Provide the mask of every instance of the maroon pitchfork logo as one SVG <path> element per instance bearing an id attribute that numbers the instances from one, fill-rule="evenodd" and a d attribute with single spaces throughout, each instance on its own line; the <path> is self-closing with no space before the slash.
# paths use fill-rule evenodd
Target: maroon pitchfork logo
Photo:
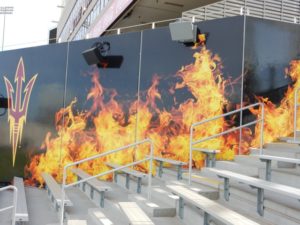
<path id="1" fill-rule="evenodd" d="M 33 87 L 38 74 L 34 75 L 27 84 L 24 90 L 24 98 L 22 103 L 22 86 L 25 81 L 25 74 L 24 65 L 22 56 L 19 61 L 15 76 L 14 82 L 16 83 L 16 92 L 13 87 L 13 86 L 9 80 L 4 76 L 4 79 L 6 87 L 7 95 L 9 100 L 8 105 L 8 120 L 10 127 L 10 142 L 12 143 L 13 163 L 13 167 L 15 163 L 16 154 L 18 143 L 21 143 L 23 128 L 26 121 L 28 106 L 29 101 L 31 93 Z M 14 98 L 13 93 L 16 93 Z"/>

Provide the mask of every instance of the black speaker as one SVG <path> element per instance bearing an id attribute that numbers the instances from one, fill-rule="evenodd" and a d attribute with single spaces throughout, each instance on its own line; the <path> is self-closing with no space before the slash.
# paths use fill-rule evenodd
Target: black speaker
<path id="1" fill-rule="evenodd" d="M 99 63 L 103 61 L 104 59 L 104 57 L 102 55 L 98 46 L 85 50 L 82 54 L 83 56 L 88 65 L 98 64 Z"/>
<path id="2" fill-rule="evenodd" d="M 0 97 L 0 108 L 8 108 L 8 99 L 3 97 Z"/>

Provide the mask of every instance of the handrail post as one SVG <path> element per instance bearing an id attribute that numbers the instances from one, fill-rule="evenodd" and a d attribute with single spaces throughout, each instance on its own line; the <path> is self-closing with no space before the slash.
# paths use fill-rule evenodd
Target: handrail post
<path id="1" fill-rule="evenodd" d="M 60 214 L 60 225 L 63 225 L 64 221 L 64 207 L 65 203 L 64 205 L 65 199 L 65 191 L 66 175 L 66 170 L 67 172 L 68 165 L 66 165 L 63 170 L 63 180 L 61 189 L 62 189 L 61 195 L 61 199 Z"/>
<path id="2" fill-rule="evenodd" d="M 264 154 L 263 153 L 263 149 L 264 135 L 264 119 L 265 115 L 264 108 L 264 103 L 261 103 L 261 111 L 262 109 L 261 116 L 261 122 L 260 137 L 260 155 Z"/>
<path id="3" fill-rule="evenodd" d="M 152 186 L 152 171 L 153 155 L 154 148 L 153 144 L 154 145 L 152 141 L 152 140 L 149 139 L 150 145 L 150 162 L 148 174 L 148 200 L 151 201 L 151 197 L 152 191 L 151 192 Z"/>
<path id="4" fill-rule="evenodd" d="M 297 124 L 297 113 L 298 105 L 297 107 L 298 101 L 298 90 L 300 89 L 296 89 L 294 95 L 294 143 L 296 140 Z"/>
<path id="5" fill-rule="evenodd" d="M 13 205 L 12 220 L 12 225 L 15 225 L 16 214 L 17 202 L 17 195 L 18 191 L 16 187 L 15 186 L 11 186 L 11 187 L 14 191 L 14 198 L 13 202 L 14 206 Z"/>
<path id="6" fill-rule="evenodd" d="M 191 185 L 192 168 L 192 149 L 193 133 L 193 127 L 194 127 L 192 123 L 190 130 L 190 138 L 189 153 L 189 171 L 188 184 Z"/>

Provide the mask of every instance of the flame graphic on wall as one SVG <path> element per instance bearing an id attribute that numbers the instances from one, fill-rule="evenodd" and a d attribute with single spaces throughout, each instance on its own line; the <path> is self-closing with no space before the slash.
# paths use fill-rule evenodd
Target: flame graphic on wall
<path id="1" fill-rule="evenodd" d="M 264 135 L 264 143 L 269 143 L 275 140 L 280 137 L 285 137 L 290 135 L 293 133 L 294 113 L 294 94 L 297 89 L 300 88 L 300 60 L 292 60 L 288 69 L 286 69 L 286 76 L 291 78 L 293 82 L 293 85 L 288 87 L 286 92 L 279 105 L 276 105 L 267 98 L 257 97 L 258 101 L 263 102 L 265 105 Z M 260 136 L 259 137 L 260 130 L 260 124 L 257 124 L 255 128 L 255 136 L 252 142 L 252 146 L 259 146 Z M 297 114 L 297 127 L 300 128 L 300 112 L 298 109 Z M 258 115 L 260 114 L 259 110 L 251 110 L 254 115 Z"/>
<path id="2" fill-rule="evenodd" d="M 92 76 L 92 86 L 86 99 L 93 102 L 90 110 L 83 112 L 75 112 L 76 99 L 67 107 L 60 110 L 55 114 L 57 133 L 54 137 L 52 133 L 47 134 L 42 148 L 46 149 L 45 153 L 33 156 L 30 163 L 26 166 L 25 171 L 27 175 L 27 183 L 33 185 L 42 185 L 41 172 L 48 172 L 60 182 L 62 177 L 62 169 L 66 164 L 141 140 L 145 138 L 151 138 L 155 144 L 155 155 L 187 162 L 189 154 L 189 133 L 191 124 L 224 113 L 228 103 L 225 91 L 226 87 L 232 85 L 231 81 L 223 79 L 221 59 L 203 47 L 194 54 L 194 63 L 184 66 L 177 72 L 176 77 L 181 79 L 168 91 L 171 96 L 180 89 L 185 88 L 192 94 L 193 98 L 188 99 L 169 110 L 157 106 L 162 99 L 162 95 L 159 90 L 161 79 L 157 74 L 153 76 L 152 83 L 144 97 L 129 104 L 129 110 L 125 111 L 121 103 L 115 100 L 118 94 L 116 90 L 110 91 L 110 101 L 104 101 L 104 94 L 106 90 L 101 84 L 98 71 L 94 72 Z M 251 129 L 245 127 L 242 131 L 242 140 L 240 141 L 240 132 L 236 131 L 203 143 L 199 147 L 214 149 L 221 149 L 218 159 L 230 160 L 234 159 L 234 155 L 238 153 L 239 144 L 241 143 L 241 154 L 248 154 L 250 145 L 256 145 L 256 136 L 253 140 Z M 148 147 L 141 146 L 136 149 L 132 149 L 79 165 L 82 169 L 91 174 L 96 174 L 109 169 L 105 164 L 106 160 L 121 164 L 125 164 L 142 158 L 148 151 Z M 194 133 L 194 138 L 198 139 L 221 132 L 234 126 L 235 117 L 229 118 L 220 118 L 197 128 Z M 204 155 L 196 152 L 193 156 L 193 166 L 199 168 L 203 166 Z M 289 74 L 296 77 L 300 76 L 300 71 L 298 67 L 292 65 Z M 267 113 L 265 126 L 267 130 L 272 124 L 268 120 L 271 107 L 266 106 Z M 147 165 L 138 165 L 137 170 L 147 171 Z M 260 114 L 260 110 L 251 109 L 254 115 Z M 68 181 L 73 181 L 75 177 L 69 174 Z M 266 136 L 276 134 L 266 130 Z M 107 175 L 104 179 L 111 179 L 111 175 Z M 177 102 L 175 96 L 173 102 Z M 275 133 L 279 136 L 283 134 Z M 295 74 L 295 70 L 299 71 Z"/>

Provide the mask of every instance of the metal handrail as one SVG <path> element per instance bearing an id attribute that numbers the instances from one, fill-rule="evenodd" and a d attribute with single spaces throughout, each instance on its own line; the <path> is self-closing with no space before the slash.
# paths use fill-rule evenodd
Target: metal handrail
<path id="1" fill-rule="evenodd" d="M 150 161 L 150 163 L 148 175 L 148 197 L 149 201 L 151 198 L 152 172 L 153 150 L 153 143 L 151 139 L 144 139 L 144 140 L 128 145 L 109 151 L 90 157 L 79 161 L 68 164 L 65 167 L 64 165 L 63 174 L 62 190 L 61 199 L 62 197 L 60 211 L 61 212 L 60 219 L 60 224 L 63 225 L 64 217 L 64 211 L 65 193 L 65 189 L 79 184 L 95 178 L 103 176 L 121 169 L 136 165 L 146 161 Z M 80 180 L 66 185 L 66 179 L 67 169 L 72 166 L 73 166 L 92 160 L 99 158 L 130 148 L 140 145 L 146 143 L 150 143 L 150 156 L 145 157 L 145 159 L 144 159 L 130 163 L 108 171 L 103 172 L 93 176 L 83 179 Z"/>
<path id="2" fill-rule="evenodd" d="M 294 3 L 290 4 L 285 4 L 284 0 L 280 0 L 282 4 L 278 4 L 280 7 L 275 6 L 271 8 L 259 7 L 257 3 L 263 3 L 267 0 L 261 1 L 263 0 L 256 0 L 251 2 L 253 3 L 248 4 L 247 0 L 236 1 L 230 0 L 225 0 L 217 2 L 194 9 L 183 12 L 182 16 L 187 18 L 196 17 L 201 18 L 201 20 L 207 20 L 207 16 L 214 17 L 208 19 L 214 19 L 227 17 L 231 17 L 233 13 L 239 15 L 232 11 L 240 10 L 240 15 L 246 14 L 255 17 L 287 22 L 292 23 L 299 23 L 299 18 L 300 18 L 299 14 L 294 10 L 292 13 L 290 9 L 299 9 L 299 2 L 294 1 Z M 278 15 L 277 11 L 280 11 L 280 18 L 276 18 L 276 15 Z M 216 10 L 220 8 L 222 10 Z"/>
<path id="3" fill-rule="evenodd" d="M 237 130 L 241 130 L 241 129 L 255 124 L 261 122 L 260 143 L 260 154 L 262 154 L 263 141 L 263 137 L 264 117 L 264 104 L 262 103 L 256 103 L 251 105 L 226 113 L 198 122 L 195 123 L 191 125 L 190 132 L 190 140 L 189 161 L 189 184 L 191 184 L 192 164 L 192 151 L 197 149 L 192 147 L 194 146 L 192 145 L 198 144 L 202 142 L 210 140 L 223 135 L 226 134 L 230 133 Z M 211 121 L 231 115 L 257 106 L 261 106 L 262 111 L 261 112 L 261 118 L 243 125 L 238 126 L 240 127 L 235 127 L 217 134 L 212 135 L 204 138 L 193 141 L 193 131 L 195 127 Z"/>
<path id="4" fill-rule="evenodd" d="M 1 212 L 8 210 L 13 209 L 12 216 L 12 225 L 15 225 L 16 210 L 17 204 L 17 195 L 18 191 L 17 187 L 13 186 L 14 185 L 10 185 L 2 188 L 0 188 L 0 192 L 3 191 L 11 189 L 15 192 L 14 193 L 13 205 L 0 209 L 0 213 Z"/>
<path id="5" fill-rule="evenodd" d="M 300 90 L 300 88 L 296 89 L 296 90 L 294 94 L 294 142 L 296 142 L 297 130 L 297 115 L 298 107 L 300 107 L 300 104 L 298 104 L 298 94 Z"/>

